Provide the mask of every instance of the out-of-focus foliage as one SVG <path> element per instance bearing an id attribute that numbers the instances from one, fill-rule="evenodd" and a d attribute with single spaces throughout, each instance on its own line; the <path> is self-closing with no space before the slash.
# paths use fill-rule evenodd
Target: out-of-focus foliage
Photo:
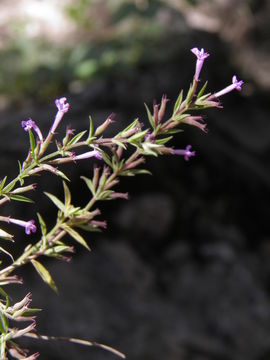
<path id="1" fill-rule="evenodd" d="M 27 20 L 17 20 L 12 19 L 6 24 L 9 35 L 1 46 L 0 55 L 1 74 L 0 81 L 0 94 L 13 99 L 23 96 L 31 96 L 46 100 L 68 90 L 75 91 L 82 90 L 86 82 L 109 71 L 128 71 L 139 63 L 141 59 L 155 61 L 166 56 L 166 51 L 157 51 L 160 39 L 179 32 L 181 37 L 190 28 L 217 33 L 233 47 L 235 43 L 238 52 L 233 53 L 235 63 L 241 63 L 241 68 L 248 72 L 257 64 L 256 79 L 267 86 L 268 82 L 267 71 L 266 43 L 264 34 L 260 28 L 267 4 L 262 1 L 239 1 L 236 6 L 234 0 L 226 0 L 222 2 L 202 0 L 64 0 L 61 9 L 54 0 L 47 0 L 55 7 L 55 11 L 61 11 L 66 20 L 67 24 L 62 26 L 54 39 L 48 38 L 43 34 L 29 37 L 29 24 Z M 257 36 L 261 36 L 262 50 L 255 41 Z M 42 3 L 36 0 L 27 0 L 29 2 Z M 266 22 L 262 29 L 268 28 Z M 46 28 L 49 30 L 50 22 Z M 258 60 L 261 65 L 257 66 Z"/>

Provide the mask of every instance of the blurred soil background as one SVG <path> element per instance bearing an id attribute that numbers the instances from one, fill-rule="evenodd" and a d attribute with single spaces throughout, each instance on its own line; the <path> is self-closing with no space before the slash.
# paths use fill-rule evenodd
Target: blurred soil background
<path id="1" fill-rule="evenodd" d="M 147 123 L 143 102 L 151 106 L 153 99 L 159 100 L 165 92 L 171 100 L 168 105 L 169 110 L 182 87 L 187 90 L 194 73 L 196 59 L 189 49 L 196 46 L 210 53 L 201 74 L 202 81 L 208 80 L 209 91 L 217 91 L 228 85 L 234 73 L 245 82 L 242 92 L 230 94 L 222 99 L 223 109 L 206 111 L 209 133 L 205 134 L 196 128 L 188 127 L 175 137 L 173 144 L 177 149 L 192 144 L 197 156 L 186 163 L 181 157 L 162 157 L 148 160 L 147 165 L 153 175 L 122 180 L 121 191 L 129 191 L 130 201 L 121 200 L 99 205 L 109 226 L 102 234 L 90 234 L 87 238 L 93 251 L 89 253 L 78 247 L 71 263 L 43 260 L 56 281 L 60 293 L 57 297 L 41 280 L 30 266 L 24 269 L 25 288 L 14 287 L 9 291 L 17 297 L 32 291 L 34 306 L 44 309 L 38 318 L 37 330 L 43 334 L 85 338 L 108 344 L 124 352 L 132 360 L 270 360 L 270 224 L 269 220 L 270 170 L 269 162 L 270 148 L 269 94 L 270 84 L 270 3 L 266 0 L 61 0 L 0 0 L 0 63 L 1 155 L 0 159 L 1 179 L 7 174 L 10 180 L 17 172 L 17 160 L 23 160 L 28 150 L 27 137 L 20 124 L 22 119 L 33 118 L 44 132 L 48 130 L 56 112 L 54 99 L 67 96 L 70 108 L 58 132 L 64 132 L 68 123 L 78 131 L 88 127 L 88 116 L 92 114 L 96 127 L 112 112 L 116 113 L 116 121 L 107 132 L 113 134 L 137 117 Z M 37 209 L 50 224 L 57 212 L 43 194 L 45 190 L 62 196 L 62 185 L 60 180 L 47 175 L 37 181 L 39 186 L 34 195 L 37 206 L 11 203 L 2 208 L 2 213 L 28 219 L 34 217 Z M 40 359 L 75 359 L 114 360 L 116 356 L 103 350 L 58 342 L 50 343 L 30 342 L 31 350 L 41 350 Z M 88 195 L 79 177 L 80 173 L 90 177 L 92 162 L 85 161 L 71 168 L 71 190 L 80 205 Z M 10 250 L 20 252 L 35 235 L 30 238 L 17 230 L 17 242 Z"/>

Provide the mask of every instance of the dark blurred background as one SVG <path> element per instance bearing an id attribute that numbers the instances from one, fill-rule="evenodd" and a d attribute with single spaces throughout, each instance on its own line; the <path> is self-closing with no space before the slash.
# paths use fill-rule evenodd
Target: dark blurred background
<path id="1" fill-rule="evenodd" d="M 10 179 L 17 173 L 17 160 L 23 160 L 27 152 L 27 135 L 20 126 L 21 120 L 31 116 L 45 132 L 50 126 L 56 111 L 53 99 L 66 96 L 71 106 L 61 125 L 60 134 L 69 123 L 78 131 L 88 126 L 88 116 L 92 114 L 96 127 L 113 111 L 117 114 L 116 121 L 108 132 L 112 134 L 138 117 L 147 122 L 143 102 L 151 106 L 153 99 L 159 100 L 165 92 L 171 100 L 167 108 L 172 106 L 181 88 L 187 89 L 194 73 L 195 57 L 189 50 L 193 47 L 203 48 L 212 55 L 206 61 L 201 76 L 203 81 L 208 80 L 209 91 L 217 91 L 228 85 L 234 73 L 245 82 L 242 92 L 230 94 L 222 99 L 224 109 L 207 111 L 208 135 L 195 128 L 189 127 L 175 137 L 173 144 L 177 149 L 192 144 L 197 156 L 186 163 L 181 157 L 163 157 L 148 160 L 147 165 L 153 175 L 122 180 L 121 190 L 130 192 L 130 200 L 99 204 L 109 228 L 101 234 L 88 234 L 88 241 L 93 251 L 89 254 L 77 246 L 72 263 L 43 260 L 56 281 L 60 293 L 57 297 L 40 279 L 31 267 L 24 268 L 25 288 L 12 287 L 13 298 L 24 295 L 29 290 L 33 292 L 33 304 L 43 309 L 38 319 L 38 331 L 43 334 L 86 338 L 108 344 L 124 352 L 129 360 L 270 360 L 270 260 L 269 203 L 270 167 L 268 162 L 270 149 L 269 93 L 270 85 L 270 5 L 268 0 L 64 0 L 0 0 L 0 63 L 1 155 L 0 160 L 1 178 L 7 174 Z M 42 193 L 46 190 L 62 196 L 62 185 L 60 180 L 47 175 L 38 181 L 39 188 L 34 194 L 36 205 L 9 204 L 1 209 L 3 214 L 32 219 L 37 209 L 50 224 L 57 212 Z M 32 350 L 41 350 L 41 359 L 77 359 L 114 360 L 116 356 L 99 349 L 81 347 L 65 343 L 31 343 Z M 88 195 L 78 175 L 91 176 L 92 163 L 85 161 L 70 169 L 73 195 L 80 205 Z M 18 230 L 13 252 L 22 250 L 31 239 Z"/>

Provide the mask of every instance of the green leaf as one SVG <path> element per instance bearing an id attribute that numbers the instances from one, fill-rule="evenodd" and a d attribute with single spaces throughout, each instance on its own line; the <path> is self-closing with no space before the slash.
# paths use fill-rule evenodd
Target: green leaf
<path id="1" fill-rule="evenodd" d="M 56 170 L 56 174 L 58 175 L 63 179 L 67 181 L 70 181 L 68 177 L 62 172 L 58 170 Z"/>
<path id="2" fill-rule="evenodd" d="M 124 143 L 117 139 L 113 138 L 112 141 L 112 142 L 121 147 L 125 150 L 126 150 L 126 145 Z"/>
<path id="3" fill-rule="evenodd" d="M 29 134 L 30 144 L 32 156 L 32 158 L 36 160 L 36 156 L 35 151 L 36 145 L 35 138 L 31 129 L 30 128 L 28 132 Z"/>
<path id="4" fill-rule="evenodd" d="M 137 175 L 142 174 L 152 175 L 153 174 L 149 171 L 145 169 L 132 169 L 125 171 L 122 173 L 121 172 L 121 176 L 133 176 Z"/>
<path id="5" fill-rule="evenodd" d="M 41 232 L 44 238 L 46 237 L 47 231 L 46 223 L 45 222 L 41 215 L 42 214 L 37 213 L 38 218 L 40 226 Z"/>
<path id="6" fill-rule="evenodd" d="M 31 262 L 35 268 L 39 275 L 40 275 L 44 282 L 48 284 L 51 288 L 53 290 L 57 293 L 58 291 L 54 281 L 51 276 L 48 270 L 39 262 L 33 259 L 32 258 Z"/>
<path id="7" fill-rule="evenodd" d="M 101 150 L 102 154 L 102 157 L 106 164 L 112 168 L 113 166 L 113 165 L 109 156 L 105 151 Z"/>
<path id="8" fill-rule="evenodd" d="M 139 122 L 138 118 L 136 119 L 123 130 L 117 135 L 121 136 L 121 132 L 122 133 L 126 132 L 132 129 L 139 124 Z"/>
<path id="9" fill-rule="evenodd" d="M 173 115 L 177 112 L 182 103 L 183 97 L 183 90 L 181 90 L 179 95 L 176 101 L 174 106 Z"/>
<path id="10" fill-rule="evenodd" d="M 0 247 L 0 251 L 2 251 L 3 252 L 11 258 L 12 262 L 14 262 L 14 259 L 12 255 L 6 250 L 2 247 Z"/>
<path id="11" fill-rule="evenodd" d="M 115 191 L 110 190 L 106 190 L 104 191 L 99 194 L 98 195 L 98 200 L 110 200 L 110 194 L 111 194 Z"/>
<path id="12" fill-rule="evenodd" d="M 65 206 L 62 201 L 59 200 L 55 195 L 45 192 L 44 192 L 47 197 L 49 197 L 49 198 L 58 208 L 59 209 L 64 213 L 65 213 Z"/>
<path id="13" fill-rule="evenodd" d="M 88 188 L 91 192 L 93 196 L 95 195 L 95 191 L 94 187 L 93 182 L 92 180 L 84 176 L 81 176 L 81 180 L 82 178 L 85 182 Z"/>
<path id="14" fill-rule="evenodd" d="M 67 146 L 70 146 L 76 144 L 78 141 L 79 143 L 79 141 L 87 131 L 88 130 L 85 130 L 77 134 L 68 142 Z"/>
<path id="15" fill-rule="evenodd" d="M 76 231 L 72 228 L 65 224 L 62 224 L 61 226 L 72 238 L 83 246 L 88 250 L 90 251 L 91 250 L 90 248 L 82 236 Z"/>
<path id="16" fill-rule="evenodd" d="M 197 96 L 197 98 L 200 98 L 203 94 L 207 86 L 208 82 L 207 80 L 199 92 Z"/>
<path id="17" fill-rule="evenodd" d="M 191 114 L 177 114 L 179 115 L 175 115 L 173 118 L 174 121 L 176 121 L 180 122 L 187 117 L 191 116 L 189 115 Z"/>
<path id="18" fill-rule="evenodd" d="M 10 197 L 10 199 L 17 201 L 25 202 L 29 203 L 33 203 L 35 202 L 31 199 L 27 197 L 21 195 L 13 194 L 8 196 Z"/>
<path id="19" fill-rule="evenodd" d="M 144 130 L 146 131 L 141 131 L 135 134 L 128 139 L 128 140 L 130 143 L 134 143 L 141 142 L 141 141 L 145 136 L 147 134 L 148 130 Z"/>
<path id="20" fill-rule="evenodd" d="M 155 129 L 155 124 L 154 119 L 146 103 L 144 103 L 146 109 L 149 122 L 153 129 Z"/>
<path id="21" fill-rule="evenodd" d="M 64 192 L 65 204 L 66 209 L 71 203 L 71 194 L 69 189 L 65 182 L 63 181 Z"/>
<path id="22" fill-rule="evenodd" d="M 3 188 L 7 179 L 7 177 L 6 175 L 0 183 L 0 190 L 1 192 Z"/>
<path id="23" fill-rule="evenodd" d="M 156 140 L 155 143 L 159 145 L 163 145 L 165 144 L 173 138 L 173 136 L 169 136 L 171 137 L 168 137 Z"/>
<path id="24" fill-rule="evenodd" d="M 11 240 L 13 239 L 13 235 L 12 235 L 1 229 L 0 230 L 0 238 L 7 240 Z"/>
<path id="25" fill-rule="evenodd" d="M 0 330 L 2 334 L 6 334 L 8 331 L 9 323 L 8 318 L 4 315 L 2 311 L 0 313 Z"/>
<path id="26" fill-rule="evenodd" d="M 187 107 L 190 103 L 192 99 L 193 93 L 193 84 L 191 84 L 186 98 L 186 105 Z"/>
<path id="27" fill-rule="evenodd" d="M 92 138 L 94 134 L 94 131 L 93 120 L 91 116 L 89 116 L 89 122 L 90 120 L 89 129 L 89 133 L 88 140 Z"/>

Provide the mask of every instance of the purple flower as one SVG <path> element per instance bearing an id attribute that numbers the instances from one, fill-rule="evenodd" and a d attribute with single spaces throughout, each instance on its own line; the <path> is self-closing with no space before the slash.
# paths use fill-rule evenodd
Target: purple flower
<path id="1" fill-rule="evenodd" d="M 206 125 L 202 116 L 189 116 L 180 121 L 184 122 L 183 123 L 198 127 L 199 128 L 203 131 L 206 132 L 208 132 L 207 128 L 206 130 L 207 123 Z"/>
<path id="2" fill-rule="evenodd" d="M 56 99 L 55 102 L 56 106 L 58 110 L 58 111 L 55 117 L 55 119 L 50 131 L 52 133 L 54 133 L 60 122 L 63 117 L 64 114 L 68 111 L 70 106 L 69 103 L 66 103 L 67 98 L 63 97 L 59 99 Z"/>
<path id="3" fill-rule="evenodd" d="M 232 84 L 228 86 L 222 90 L 214 94 L 216 98 L 221 96 L 234 90 L 235 89 L 239 91 L 241 91 L 242 86 L 244 82 L 242 80 L 238 81 L 236 75 L 234 75 L 232 79 Z"/>
<path id="4" fill-rule="evenodd" d="M 199 81 L 199 78 L 200 74 L 204 61 L 210 54 L 206 53 L 203 48 L 199 51 L 199 49 L 197 48 L 193 48 L 192 47 L 191 52 L 196 55 L 197 58 L 196 67 L 194 78 L 197 81 Z"/>
<path id="5" fill-rule="evenodd" d="M 25 228 L 25 233 L 30 236 L 31 232 L 35 233 L 36 232 L 36 228 L 34 220 L 30 220 L 26 222 L 26 221 L 10 218 L 9 217 L 9 222 L 21 226 Z"/>
<path id="6" fill-rule="evenodd" d="M 34 128 L 33 129 L 36 133 L 41 143 L 43 143 L 43 137 L 41 132 L 39 128 L 34 121 L 30 118 L 28 120 L 24 121 L 21 122 L 21 125 L 27 133 L 30 129 Z"/>
<path id="7" fill-rule="evenodd" d="M 99 151 L 95 149 L 95 150 L 90 151 L 76 156 L 73 156 L 73 160 L 78 160 L 87 159 L 92 157 L 96 157 L 98 160 L 102 160 L 102 155 Z"/>
<path id="8" fill-rule="evenodd" d="M 59 112 L 61 112 L 66 113 L 69 109 L 69 105 L 70 107 L 69 103 L 65 103 L 67 99 L 65 98 L 67 97 L 61 97 L 63 98 L 57 99 L 55 101 L 56 107 L 57 107 Z"/>
<path id="9" fill-rule="evenodd" d="M 185 160 L 188 161 L 190 157 L 195 156 L 195 151 L 190 151 L 190 150 L 192 146 L 190 145 L 189 145 L 185 148 L 187 149 L 179 149 L 173 150 L 173 154 L 178 155 L 183 155 Z"/>

